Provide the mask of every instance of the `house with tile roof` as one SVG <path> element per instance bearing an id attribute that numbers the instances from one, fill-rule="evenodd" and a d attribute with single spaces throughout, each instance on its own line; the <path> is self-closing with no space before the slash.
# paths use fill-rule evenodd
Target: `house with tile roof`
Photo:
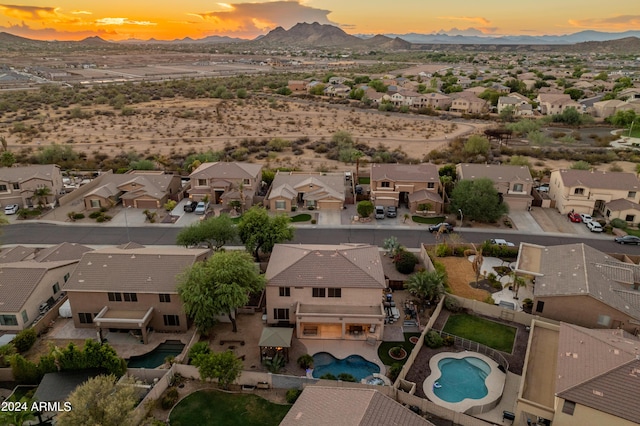
<path id="1" fill-rule="evenodd" d="M 454 93 L 450 94 L 452 101 L 449 111 L 470 114 L 481 114 L 489 111 L 489 103 L 485 100 L 478 97 L 471 92 L 464 91 L 462 92 Z"/>
<path id="2" fill-rule="evenodd" d="M 606 204 L 614 200 L 625 199 L 640 204 L 640 181 L 636 175 L 632 173 L 586 170 L 561 169 L 552 171 L 550 178 L 549 195 L 557 210 L 562 214 L 566 214 L 571 211 L 593 215 L 595 211 L 603 215 L 606 211 Z"/>
<path id="3" fill-rule="evenodd" d="M 378 247 L 362 244 L 318 245 L 308 244 L 278 244 L 274 247 L 265 275 L 267 282 L 266 289 L 267 323 L 271 325 L 295 325 L 298 338 L 358 340 L 372 339 L 381 340 L 383 333 L 385 314 L 383 303 L 383 292 L 387 287 Z"/>
<path id="4" fill-rule="evenodd" d="M 34 196 L 34 192 L 38 189 L 44 187 L 49 188 L 51 194 L 41 201 L 45 204 L 50 204 L 56 201 L 63 190 L 62 174 L 59 166 L 52 164 L 45 165 L 36 165 L 16 167 L 0 167 L 0 206 L 4 207 L 11 204 L 17 204 L 21 207 L 31 207 L 37 205 L 40 201 Z"/>
<path id="5" fill-rule="evenodd" d="M 552 246 L 542 246 L 526 243 L 521 243 L 515 270 L 516 273 L 535 277 L 533 313 L 542 317 L 590 328 L 609 328 L 622 329 L 632 333 L 640 332 L 640 274 L 636 265 L 622 262 L 583 243 Z"/>
<path id="6" fill-rule="evenodd" d="M 533 319 L 515 413 L 515 425 L 546 424 L 574 426 L 583 425 L 616 425 L 629 426 L 640 424 L 640 406 L 636 403 L 640 397 L 640 340 L 635 336 L 618 329 L 590 329 L 566 323 L 555 325 Z"/>
<path id="7" fill-rule="evenodd" d="M 450 96 L 441 93 L 434 92 L 430 93 L 426 93 L 421 95 L 417 100 L 416 108 L 431 108 L 439 110 L 447 110 L 451 106 L 452 100 Z"/>
<path id="8" fill-rule="evenodd" d="M 531 206 L 533 199 L 531 195 L 533 179 L 527 166 L 484 164 L 478 164 L 462 163 L 456 165 L 456 173 L 459 180 L 467 179 L 470 180 L 484 178 L 490 179 L 493 183 L 496 190 L 511 211 L 526 211 Z"/>
<path id="9" fill-rule="evenodd" d="M 114 328 L 134 331 L 141 334 L 142 340 L 146 343 L 149 329 L 161 331 L 187 331 L 188 323 L 177 289 L 177 276 L 186 268 L 197 262 L 206 260 L 210 254 L 210 249 L 190 249 L 179 247 L 146 247 L 133 242 L 115 247 L 108 247 L 85 253 L 63 288 L 67 293 L 73 314 L 74 325 L 78 328 L 95 328 L 99 335 L 105 330 Z"/>
<path id="10" fill-rule="evenodd" d="M 626 221 L 628 225 L 638 226 L 640 223 L 640 204 L 637 203 L 628 199 L 618 199 L 606 203 L 604 214 L 608 221 L 615 219 L 620 219 Z"/>
<path id="11" fill-rule="evenodd" d="M 389 397 L 373 389 L 314 386 L 306 386 L 279 426 L 386 426 L 392 425 L 413 426 L 433 426 L 433 424 Z"/>
<path id="12" fill-rule="evenodd" d="M 372 163 L 370 173 L 370 179 L 371 201 L 378 206 L 397 206 L 404 204 L 413 212 L 419 210 L 419 206 L 428 204 L 432 207 L 428 210 L 441 213 L 443 209 L 442 189 L 437 166 L 431 163 L 411 164 L 398 164 Z"/>
<path id="13" fill-rule="evenodd" d="M 190 174 L 190 183 L 189 198 L 195 201 L 200 201 L 206 198 L 213 204 L 227 204 L 232 201 L 240 201 L 247 209 L 253 205 L 253 199 L 260 189 L 262 181 L 262 165 L 249 163 L 233 162 L 211 162 L 202 164 Z"/>
<path id="14" fill-rule="evenodd" d="M 292 207 L 323 210 L 342 210 L 346 199 L 345 192 L 350 191 L 350 187 L 345 184 L 345 175 L 341 173 L 330 174 L 326 173 L 311 173 L 278 171 L 275 176 L 269 192 L 266 197 L 270 210 L 276 212 L 291 212 Z"/>
<path id="15" fill-rule="evenodd" d="M 88 247 L 77 244 L 65 243 L 46 249 L 27 248 L 22 246 L 17 246 L 3 249 L 0 253 L 0 330 L 11 330 L 18 331 L 29 327 L 40 315 L 40 307 L 44 302 L 50 306 L 57 300 L 64 296 L 62 288 L 74 270 L 83 253 L 90 251 Z"/>
<path id="16" fill-rule="evenodd" d="M 566 109 L 573 108 L 579 112 L 583 112 L 583 108 L 581 104 L 571 99 L 570 95 L 562 93 L 540 93 L 536 99 L 539 105 L 540 111 L 543 115 L 554 115 L 563 113 Z"/>
<path id="17" fill-rule="evenodd" d="M 507 108 L 512 108 L 515 116 L 529 116 L 533 115 L 533 109 L 528 99 L 523 97 L 517 93 L 514 93 L 507 96 L 499 96 L 497 104 L 497 112 L 500 113 Z"/>

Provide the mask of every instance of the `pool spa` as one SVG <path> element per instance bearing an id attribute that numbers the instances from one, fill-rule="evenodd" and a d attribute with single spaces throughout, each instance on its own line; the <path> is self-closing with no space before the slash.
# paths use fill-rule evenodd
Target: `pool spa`
<path id="1" fill-rule="evenodd" d="M 431 375 L 424 382 L 423 389 L 428 399 L 437 404 L 455 411 L 470 414 L 479 414 L 491 410 L 499 403 L 504 389 L 506 374 L 500 370 L 498 364 L 486 356 L 473 352 L 466 351 L 459 353 L 446 352 L 435 355 L 430 360 Z"/>
<path id="2" fill-rule="evenodd" d="M 359 355 L 350 355 L 343 359 L 338 359 L 331 354 L 326 352 L 320 352 L 313 355 L 314 363 L 314 367 L 312 375 L 315 378 L 319 378 L 326 374 L 330 374 L 336 377 L 343 373 L 352 375 L 358 382 L 375 374 L 380 373 L 380 367 Z"/>

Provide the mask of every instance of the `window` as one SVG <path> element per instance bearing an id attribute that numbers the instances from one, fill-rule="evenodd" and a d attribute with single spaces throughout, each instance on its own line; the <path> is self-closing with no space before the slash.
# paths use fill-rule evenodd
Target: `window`
<path id="1" fill-rule="evenodd" d="M 289 320 L 289 309 L 283 308 L 275 308 L 274 311 L 274 319 L 277 320 Z"/>
<path id="2" fill-rule="evenodd" d="M 633 198 L 635 198 L 637 193 L 635 192 L 637 191 L 629 191 L 628 194 L 627 198 L 635 199 Z"/>
<path id="3" fill-rule="evenodd" d="M 178 315 L 163 315 L 164 325 L 167 326 L 179 326 L 180 324 Z"/>
<path id="4" fill-rule="evenodd" d="M 608 208 L 606 211 L 606 217 L 610 217 L 611 213 L 611 212 Z"/>
<path id="5" fill-rule="evenodd" d="M 200 186 L 207 186 L 207 180 L 205 179 L 198 179 L 197 181 L 197 185 Z"/>
<path id="6" fill-rule="evenodd" d="M 124 301 L 127 302 L 137 302 L 137 294 L 135 293 L 124 293 Z"/>
<path id="7" fill-rule="evenodd" d="M 0 184 L 0 192 L 6 192 L 8 191 L 7 186 L 8 185 Z"/>
<path id="8" fill-rule="evenodd" d="M 583 195 L 584 193 L 584 188 L 575 188 L 574 191 L 574 195 Z"/>
<path id="9" fill-rule="evenodd" d="M 78 316 L 79 316 L 79 320 L 81 324 L 88 324 L 92 323 L 92 314 L 90 313 L 79 313 Z"/>
<path id="10" fill-rule="evenodd" d="M 312 297 L 320 297 L 324 298 L 326 289 L 324 288 L 313 288 L 312 291 Z"/>
<path id="11" fill-rule="evenodd" d="M 576 405 L 575 402 L 565 400 L 563 405 L 562 412 L 565 414 L 572 415 L 574 414 L 575 406 Z"/>
<path id="12" fill-rule="evenodd" d="M 611 321 L 611 320 L 610 316 L 604 315 L 599 315 L 598 318 L 597 324 L 603 326 L 608 327 Z"/>
<path id="13" fill-rule="evenodd" d="M 382 181 L 384 182 L 381 182 L 381 187 L 386 188 L 390 188 L 390 182 L 386 181 Z"/>
<path id="14" fill-rule="evenodd" d="M 536 307 L 536 312 L 542 313 L 544 308 L 544 301 L 538 301 Z"/>
<path id="15" fill-rule="evenodd" d="M 290 287 L 280 287 L 279 290 L 279 296 L 282 297 L 290 297 Z"/>
<path id="16" fill-rule="evenodd" d="M 19 190 L 20 188 L 20 184 L 18 183 L 13 183 L 13 185 L 12 185 L 14 190 Z"/>
<path id="17" fill-rule="evenodd" d="M 625 221 L 630 222 L 634 222 L 635 220 L 635 215 L 626 215 L 625 217 Z"/>
<path id="18" fill-rule="evenodd" d="M 90 200 L 90 204 L 92 208 L 99 208 L 101 207 L 100 200 L 95 199 L 91 199 L 93 200 Z"/>
<path id="19" fill-rule="evenodd" d="M 430 189 L 434 189 L 435 187 L 435 183 L 433 182 L 428 182 L 427 184 L 427 188 Z"/>
<path id="20" fill-rule="evenodd" d="M 328 297 L 333 298 L 340 298 L 341 296 L 341 288 L 329 288 L 328 291 Z"/>
<path id="21" fill-rule="evenodd" d="M 23 324 L 26 324 L 28 321 L 28 316 L 26 310 L 23 310 L 21 313 L 23 321 Z"/>
<path id="22" fill-rule="evenodd" d="M 56 282 L 52 287 L 53 293 L 54 295 L 58 293 L 60 291 L 60 287 L 58 282 Z"/>
<path id="23" fill-rule="evenodd" d="M 520 183 L 513 185 L 513 191 L 516 192 L 523 192 L 523 184 L 518 184 Z"/>
<path id="24" fill-rule="evenodd" d="M 307 207 L 315 207 L 316 205 L 316 200 L 307 200 L 306 203 Z"/>
<path id="25" fill-rule="evenodd" d="M 159 294 L 159 301 L 162 303 L 169 303 L 171 302 L 171 298 L 170 294 Z"/>
<path id="26" fill-rule="evenodd" d="M 251 183 L 250 179 L 244 179 L 243 181 L 243 185 L 250 185 Z"/>
<path id="27" fill-rule="evenodd" d="M 70 276 L 70 273 L 66 273 L 64 277 L 64 282 L 66 283 L 68 280 Z"/>
<path id="28" fill-rule="evenodd" d="M 108 292 L 108 300 L 111 301 L 118 301 L 118 302 L 122 301 L 122 297 L 121 293 Z"/>
<path id="29" fill-rule="evenodd" d="M 275 205 L 276 210 L 285 210 L 286 208 L 286 202 L 284 201 L 277 201 L 276 200 Z"/>

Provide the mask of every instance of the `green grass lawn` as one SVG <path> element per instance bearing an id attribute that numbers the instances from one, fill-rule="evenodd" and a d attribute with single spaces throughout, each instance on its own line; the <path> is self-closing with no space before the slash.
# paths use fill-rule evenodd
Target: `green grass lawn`
<path id="1" fill-rule="evenodd" d="M 627 228 L 623 230 L 627 233 L 627 234 L 636 236 L 640 237 L 640 230 L 636 229 Z"/>
<path id="2" fill-rule="evenodd" d="M 285 416 L 291 407 L 290 405 L 283 405 L 275 404 L 255 395 L 249 394 L 230 394 L 214 390 L 212 391 L 198 391 L 188 396 L 177 404 L 171 413 L 170 418 L 170 425 L 175 426 L 208 425 L 213 426 L 242 426 L 246 425 L 267 426 L 277 426 Z"/>
<path id="3" fill-rule="evenodd" d="M 358 184 L 370 184 L 370 177 L 359 177 L 358 180 Z"/>
<path id="4" fill-rule="evenodd" d="M 443 331 L 470 340 L 480 343 L 484 345 L 504 352 L 511 353 L 513 348 L 516 332 L 516 328 L 481 318 L 466 314 L 456 314 L 449 317 Z"/>
<path id="5" fill-rule="evenodd" d="M 405 338 L 405 342 L 382 342 L 378 349 L 378 356 L 385 366 L 386 365 L 390 366 L 395 363 L 404 364 L 408 358 L 408 356 L 413 349 L 415 345 L 409 341 L 410 336 L 415 336 L 419 337 L 421 333 L 404 333 Z M 407 352 L 407 357 L 403 360 L 395 360 L 389 356 L 389 350 L 395 346 L 400 346 L 404 348 Z"/>
<path id="6" fill-rule="evenodd" d="M 304 214 L 299 214 L 291 217 L 291 222 L 307 222 L 311 220 L 311 216 L 310 214 L 302 213 Z"/>
<path id="7" fill-rule="evenodd" d="M 415 215 L 411 217 L 413 221 L 417 223 L 433 225 L 436 224 L 443 222 L 446 218 L 442 216 L 430 217 L 427 218 L 420 216 Z"/>

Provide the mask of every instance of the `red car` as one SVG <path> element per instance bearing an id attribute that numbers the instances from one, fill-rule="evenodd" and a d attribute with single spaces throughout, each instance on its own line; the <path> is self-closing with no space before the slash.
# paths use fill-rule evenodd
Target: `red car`
<path id="1" fill-rule="evenodd" d="M 571 222 L 577 223 L 581 223 L 583 221 L 578 213 L 568 213 L 568 218 L 569 218 Z"/>

